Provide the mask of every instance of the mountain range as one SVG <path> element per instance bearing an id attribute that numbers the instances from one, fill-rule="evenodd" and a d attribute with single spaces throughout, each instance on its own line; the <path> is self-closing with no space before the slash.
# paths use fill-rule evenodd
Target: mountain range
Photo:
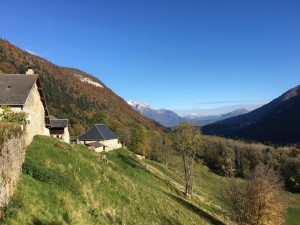
<path id="1" fill-rule="evenodd" d="M 247 109 L 242 108 L 224 114 L 216 115 L 205 116 L 201 116 L 185 117 L 186 118 L 190 118 L 190 122 L 194 124 L 194 125 L 201 126 L 201 127 L 215 122 L 218 121 L 233 117 L 240 115 L 241 115 L 245 114 L 249 112 Z"/>
<path id="2" fill-rule="evenodd" d="M 215 122 L 215 123 L 204 126 L 202 130 L 204 134 L 215 135 L 220 135 L 233 138 L 241 138 L 251 140 L 281 144 L 298 143 L 300 142 L 300 85 L 289 90 L 269 103 L 261 107 L 246 114 Z"/>
<path id="3" fill-rule="evenodd" d="M 130 106 L 141 114 L 147 117 L 148 118 L 153 120 L 164 126 L 169 127 L 175 126 L 177 124 L 184 121 L 187 122 L 193 123 L 194 125 L 201 126 L 220 120 L 247 113 L 248 111 L 245 109 L 239 109 L 225 114 L 217 115 L 212 115 L 208 116 L 195 114 L 191 114 L 186 116 L 181 116 L 177 114 L 173 111 L 165 109 L 159 109 L 157 110 L 152 108 L 149 104 L 139 101 L 135 100 L 131 100 L 127 102 Z"/>
<path id="4" fill-rule="evenodd" d="M 159 124 L 166 126 L 171 126 L 183 121 L 189 121 L 197 125 L 203 126 L 202 130 L 204 134 L 217 135 L 221 135 L 226 137 L 237 138 L 282 144 L 295 143 L 300 143 L 300 86 L 291 89 L 279 97 L 267 104 L 259 108 L 248 113 L 244 110 L 239 110 L 235 112 L 214 117 L 184 118 L 169 110 L 164 109 L 154 110 L 148 105 L 138 106 L 130 106 L 126 101 L 116 94 L 97 78 L 92 75 L 77 69 L 58 66 L 45 59 L 22 50 L 5 40 L 0 39 L 0 73 L 13 74 L 24 74 L 28 67 L 32 67 L 37 75 L 39 73 L 50 114 L 58 118 L 69 118 L 71 125 L 71 134 L 73 137 L 80 134 L 92 125 L 96 123 L 106 123 L 113 130 L 130 126 L 137 123 L 141 124 L 149 130 L 163 131 L 163 127 Z M 205 124 L 213 122 L 215 123 L 205 125 Z"/>

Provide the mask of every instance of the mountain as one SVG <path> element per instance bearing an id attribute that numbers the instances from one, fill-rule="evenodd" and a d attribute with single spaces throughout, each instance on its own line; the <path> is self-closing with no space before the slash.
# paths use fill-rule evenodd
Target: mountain
<path id="1" fill-rule="evenodd" d="M 174 112 L 170 110 L 162 109 L 157 110 L 153 109 L 150 105 L 136 100 L 132 100 L 127 102 L 130 106 L 141 114 L 147 117 L 148 118 L 153 120 L 164 126 L 169 127 L 175 126 L 177 124 L 182 121 L 184 119 Z"/>
<path id="2" fill-rule="evenodd" d="M 203 127 L 204 134 L 217 135 L 222 135 L 228 137 L 236 137 L 265 142 L 269 142 L 281 144 L 296 143 L 300 143 L 300 86 L 297 86 L 289 90 L 279 97 L 267 104 L 257 109 L 246 114 L 223 120 Z"/>
<path id="3" fill-rule="evenodd" d="M 58 118 L 69 118 L 71 125 L 71 135 L 75 136 L 81 133 L 95 123 L 106 123 L 111 129 L 116 130 L 119 128 L 130 126 L 135 123 L 139 123 L 151 130 L 161 130 L 162 128 L 157 124 L 133 110 L 122 98 L 117 95 L 102 82 L 97 78 L 92 75 L 77 69 L 58 66 L 45 59 L 22 50 L 7 41 L 0 39 L 0 72 L 11 74 L 17 73 L 24 74 L 28 67 L 32 67 L 36 74 L 39 73 L 50 114 Z"/>
<path id="4" fill-rule="evenodd" d="M 222 120 L 233 117 L 245 114 L 249 112 L 247 109 L 242 108 L 240 109 L 234 110 L 234 111 L 223 114 L 220 116 L 220 120 Z"/>
<path id="5" fill-rule="evenodd" d="M 229 118 L 235 116 L 244 114 L 249 112 L 248 110 L 241 108 L 243 109 L 238 109 L 228 113 L 219 115 L 210 115 L 206 116 L 204 115 L 192 114 L 181 117 L 173 111 L 165 109 L 161 109 L 157 110 L 152 108 L 149 104 L 139 101 L 135 100 L 131 100 L 127 102 L 131 107 L 141 114 L 152 120 L 153 120 L 164 126 L 169 127 L 175 126 L 176 125 L 181 122 L 189 122 L 197 126 L 203 126 L 214 122 L 217 121 Z"/>
<path id="6" fill-rule="evenodd" d="M 234 111 L 219 115 L 202 116 L 196 115 L 189 116 L 183 117 L 190 119 L 190 121 L 194 124 L 198 126 L 203 126 L 222 120 L 236 116 L 245 114 L 249 112 L 249 111 L 243 108 L 235 110 Z"/>

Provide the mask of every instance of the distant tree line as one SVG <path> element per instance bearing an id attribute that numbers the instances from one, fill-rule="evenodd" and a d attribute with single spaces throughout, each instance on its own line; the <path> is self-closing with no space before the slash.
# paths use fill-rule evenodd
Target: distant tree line
<path id="1" fill-rule="evenodd" d="M 293 192 L 300 192 L 300 150 L 297 146 L 281 147 L 274 147 L 256 143 L 250 143 L 217 137 L 207 136 L 203 136 L 204 147 L 204 151 L 198 154 L 198 157 L 202 159 L 209 168 L 219 174 L 231 177 L 235 176 L 236 177 L 246 178 L 249 173 L 255 169 L 257 165 L 262 164 L 274 169 L 274 170 L 279 172 L 284 179 L 286 189 Z"/>
<path id="2" fill-rule="evenodd" d="M 125 147 L 137 154 L 139 154 L 156 161 L 158 161 L 168 166 L 168 156 L 172 153 L 171 143 L 168 135 L 163 133 L 146 129 L 141 123 L 136 123 L 131 126 L 116 128 L 115 130 L 118 135 L 120 140 Z"/>

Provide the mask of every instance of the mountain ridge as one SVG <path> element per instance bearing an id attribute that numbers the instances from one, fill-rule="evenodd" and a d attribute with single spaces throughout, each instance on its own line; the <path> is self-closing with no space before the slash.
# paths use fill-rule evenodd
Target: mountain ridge
<path id="1" fill-rule="evenodd" d="M 149 104 L 136 100 L 129 100 L 131 101 L 127 101 L 127 102 L 130 106 L 141 114 L 157 122 L 162 125 L 167 127 L 171 127 L 176 125 L 181 122 L 189 122 L 197 126 L 202 126 L 220 120 L 243 114 L 248 113 L 249 111 L 243 108 L 219 115 L 212 115 L 208 116 L 198 115 L 189 116 L 189 115 L 185 116 L 181 116 L 174 112 L 174 111 L 162 108 L 160 109 L 153 109 Z"/>
<path id="2" fill-rule="evenodd" d="M 170 110 L 164 109 L 159 109 L 157 110 L 152 108 L 149 104 L 139 101 L 135 100 L 131 100 L 126 102 L 134 109 L 141 114 L 147 117 L 148 118 L 153 120 L 164 126 L 169 127 L 175 126 L 177 124 L 182 121 L 183 121 L 183 118 L 174 112 Z"/>
<path id="3" fill-rule="evenodd" d="M 227 137 L 232 137 L 243 138 L 251 140 L 256 140 L 266 142 L 272 142 L 282 144 L 295 143 L 300 142 L 300 138 L 299 138 L 300 132 L 296 129 L 290 129 L 290 127 L 300 126 L 300 101 L 298 100 L 300 95 L 300 85 L 290 89 L 267 104 L 246 114 L 219 121 L 203 127 L 204 134 L 213 135 L 221 135 Z M 281 112 L 281 117 L 278 116 L 278 112 Z M 287 116 L 288 115 L 292 116 L 292 118 Z M 269 119 L 273 117 L 273 120 Z"/>

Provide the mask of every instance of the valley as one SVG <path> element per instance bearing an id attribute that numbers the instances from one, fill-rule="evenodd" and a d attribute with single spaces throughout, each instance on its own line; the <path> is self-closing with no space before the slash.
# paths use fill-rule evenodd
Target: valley
<path id="1" fill-rule="evenodd" d="M 41 81 L 41 87 L 46 95 L 37 99 L 46 102 L 51 115 L 60 118 L 68 118 L 71 138 L 70 144 L 66 144 L 55 138 L 37 135 L 26 149 L 26 156 L 14 194 L 8 204 L 0 209 L 1 224 L 124 224 L 233 224 L 232 212 L 224 197 L 224 191 L 231 181 L 246 185 L 249 174 L 262 164 L 279 174 L 284 184 L 284 190 L 280 190 L 280 196 L 287 199 L 286 211 L 282 210 L 287 224 L 296 225 L 300 219 L 299 194 L 300 190 L 299 109 L 299 86 L 293 88 L 264 106 L 252 111 L 241 109 L 215 116 L 181 117 L 172 111 L 164 109 L 156 110 L 147 104 L 136 101 L 127 102 L 115 93 L 100 80 L 92 75 L 77 69 L 58 66 L 40 57 L 29 53 L 0 38 L 0 74 L 16 74 L 23 76 L 28 67 L 32 67 Z M 118 135 L 122 148 L 98 153 L 78 143 L 78 136 L 95 124 L 104 124 Z M 185 132 L 179 137 L 178 148 L 175 144 L 173 133 L 181 124 L 195 130 L 198 139 L 194 139 Z M 193 193 L 188 197 L 185 193 L 187 174 L 184 166 L 187 158 L 192 163 L 190 167 Z M 11 124 L 26 123 L 21 124 L 22 129 L 29 121 L 24 113 L 22 121 L 6 118 Z M 5 141 L 10 138 L 4 127 L 1 131 Z M 180 150 L 192 150 L 186 155 L 181 155 Z M 5 90 L 12 88 L 2 85 Z"/>

